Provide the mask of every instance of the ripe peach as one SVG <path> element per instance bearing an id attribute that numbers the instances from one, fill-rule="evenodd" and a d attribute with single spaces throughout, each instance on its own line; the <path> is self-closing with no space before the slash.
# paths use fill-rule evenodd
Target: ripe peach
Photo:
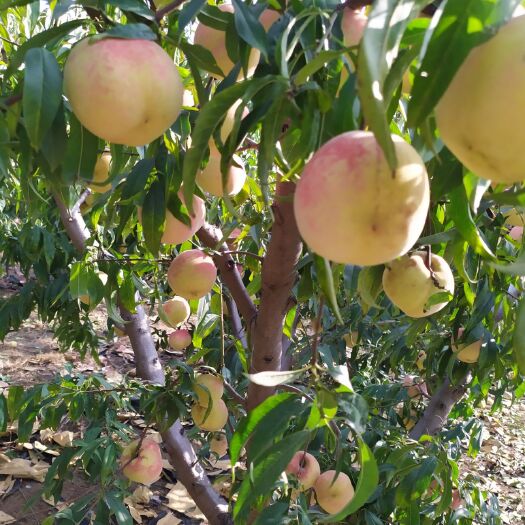
<path id="1" fill-rule="evenodd" d="M 320 467 L 316 458 L 312 455 L 304 451 L 297 451 L 294 455 L 286 468 L 286 474 L 293 474 L 299 481 L 301 490 L 308 490 L 314 485 L 320 474 Z"/>
<path id="2" fill-rule="evenodd" d="M 360 10 L 354 10 L 350 8 L 345 8 L 343 11 L 341 26 L 343 34 L 344 42 L 345 46 L 350 47 L 357 46 L 361 40 L 368 21 L 368 18 L 362 9 Z"/>
<path id="3" fill-rule="evenodd" d="M 407 252 L 417 240 L 423 229 L 429 205 L 429 182 L 424 163 L 416 151 L 399 136 L 393 135 L 398 161 L 398 169 L 393 174 L 372 132 L 362 131 L 351 131 L 335 137 L 323 145 L 307 163 L 297 186 L 294 202 L 294 208 L 299 232 L 312 251 L 335 262 L 358 265 L 375 265 L 387 262 Z"/>
<path id="4" fill-rule="evenodd" d="M 202 46 L 208 49 L 214 57 L 217 64 L 225 76 L 230 72 L 234 65 L 228 55 L 226 45 L 226 33 L 222 31 L 215 29 L 200 23 L 196 29 L 194 37 L 194 43 Z M 249 56 L 247 69 L 248 77 L 252 76 L 259 62 L 260 55 L 260 51 L 256 49 L 252 49 Z M 229 4 L 222 4 L 217 6 L 222 12 L 234 13 L 233 5 Z M 240 78 L 242 78 L 243 72 L 241 69 Z M 209 73 L 213 76 L 215 73 Z"/>
<path id="5" fill-rule="evenodd" d="M 480 354 L 483 341 L 480 339 L 471 343 L 467 344 L 463 343 L 457 344 L 455 342 L 454 334 L 451 340 L 451 348 L 457 359 L 460 361 L 471 364 L 477 362 Z M 464 333 L 464 329 L 460 328 L 458 331 L 458 338 L 461 338 L 462 334 Z"/>
<path id="6" fill-rule="evenodd" d="M 210 451 L 218 456 L 219 458 L 225 456 L 228 450 L 228 442 L 225 433 L 216 433 L 212 438 L 210 442 Z"/>
<path id="7" fill-rule="evenodd" d="M 241 191 L 246 179 L 246 173 L 242 165 L 242 160 L 236 155 L 233 156 L 233 161 L 228 170 L 226 183 L 223 190 L 222 176 L 220 167 L 221 161 L 221 154 L 212 144 L 210 147 L 210 154 L 208 162 L 204 169 L 197 174 L 196 179 L 197 184 L 205 191 L 215 196 L 221 197 L 225 194 L 231 196 L 235 195 Z"/>
<path id="8" fill-rule="evenodd" d="M 192 249 L 179 254 L 171 263 L 169 267 L 167 276 L 169 285 L 175 293 L 189 300 L 201 298 L 211 291 L 217 276 L 217 270 L 214 264 L 213 259 L 200 250 L 196 249 Z"/>
<path id="9" fill-rule="evenodd" d="M 95 165 L 92 181 L 88 186 L 93 192 L 98 193 L 105 193 L 112 189 L 112 184 L 107 182 L 110 169 L 111 158 L 111 154 L 108 152 L 104 152 L 98 159 Z"/>
<path id="10" fill-rule="evenodd" d="M 124 448 L 120 461 L 123 474 L 132 481 L 148 485 L 158 480 L 162 472 L 162 460 L 160 447 L 157 442 L 150 438 L 144 438 L 141 444 L 140 450 L 137 451 L 139 440 L 133 441 Z"/>
<path id="11" fill-rule="evenodd" d="M 264 28 L 267 33 L 271 27 L 276 21 L 280 19 L 281 15 L 280 13 L 274 10 L 270 9 L 265 9 L 259 17 L 259 21 Z"/>
<path id="12" fill-rule="evenodd" d="M 198 398 L 197 403 L 205 408 L 209 405 L 210 399 L 215 403 L 216 401 L 220 400 L 224 392 L 224 385 L 222 377 L 208 373 L 197 374 L 193 387 L 194 391 L 197 395 Z"/>
<path id="13" fill-rule="evenodd" d="M 431 296 L 437 293 L 447 291 L 454 294 L 454 277 L 448 263 L 440 256 L 432 254 L 431 263 L 432 275 L 426 265 L 427 252 L 414 252 L 413 254 L 404 256 L 387 264 L 383 274 L 383 286 L 385 293 L 392 303 L 410 317 L 418 318 L 432 315 L 445 307 L 449 301 L 445 301 L 426 307 Z"/>
<path id="14" fill-rule="evenodd" d="M 191 411 L 192 417 L 196 426 L 197 426 L 202 430 L 214 432 L 222 429 L 225 425 L 228 419 L 228 410 L 225 402 L 221 399 L 214 401 L 213 405 L 207 417 L 206 414 L 208 407 L 201 406 L 200 404 L 193 404 Z"/>
<path id="15" fill-rule="evenodd" d="M 525 137 L 523 122 L 525 103 L 525 69 L 523 65 L 523 51 L 525 47 L 525 17 L 519 15 L 498 30 L 497 34 L 482 44 L 473 48 L 463 63 L 436 107 L 437 124 L 444 142 L 460 161 L 477 176 L 500 183 L 524 181 L 525 177 L 525 157 L 522 150 Z"/>
<path id="16" fill-rule="evenodd" d="M 131 146 L 141 146 L 154 140 L 175 122 L 180 112 L 182 101 L 183 86 L 178 70 L 170 56 L 157 44 L 149 40 L 108 38 L 99 39 L 88 37 L 73 47 L 64 69 L 64 91 L 77 118 L 89 131 L 109 142 Z"/>
<path id="17" fill-rule="evenodd" d="M 351 501 L 354 495 L 354 488 L 349 477 L 341 471 L 335 480 L 336 470 L 328 470 L 320 475 L 314 485 L 316 497 L 318 503 L 324 511 L 330 514 L 334 514 L 339 512 L 345 508 L 347 504 Z"/>
<path id="18" fill-rule="evenodd" d="M 174 297 L 165 302 L 161 305 L 159 305 L 159 317 L 167 324 L 176 329 L 180 324 L 185 322 L 190 317 L 190 307 L 188 301 L 182 297 L 174 296 Z"/>
<path id="19" fill-rule="evenodd" d="M 522 226 L 515 226 L 513 227 L 512 227 L 509 233 L 509 235 L 512 239 L 516 241 L 520 241 L 523 239 L 523 235 L 524 227 Z"/>
<path id="20" fill-rule="evenodd" d="M 171 332 L 168 338 L 169 345 L 173 350 L 178 351 L 183 350 L 189 346 L 192 342 L 192 337 L 190 332 L 186 329 L 178 329 L 172 332 Z"/>

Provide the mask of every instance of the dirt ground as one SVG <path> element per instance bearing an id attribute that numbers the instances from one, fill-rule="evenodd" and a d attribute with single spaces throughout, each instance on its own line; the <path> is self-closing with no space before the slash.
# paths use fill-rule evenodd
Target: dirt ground
<path id="1" fill-rule="evenodd" d="M 512 406 L 507 402 L 503 411 L 493 416 L 488 415 L 489 406 L 479 413 L 485 427 L 482 451 L 475 460 L 467 458 L 463 461 L 462 472 L 478 477 L 482 488 L 487 489 L 498 497 L 501 510 L 503 523 L 511 525 L 525 524 L 525 400 Z M 110 381 L 118 380 L 122 375 L 133 368 L 133 355 L 125 339 L 116 339 L 106 342 L 101 350 L 101 367 L 89 358 L 82 364 L 75 353 L 60 353 L 50 330 L 32 314 L 19 331 L 9 334 L 0 346 L 0 388 L 13 384 L 29 385 L 48 380 L 61 373 L 69 362 L 78 370 L 84 372 L 95 371 L 103 373 Z M 133 510 L 135 520 L 147 524 L 174 525 L 178 523 L 191 524 L 202 523 L 199 512 L 180 485 L 172 471 L 165 469 L 164 477 L 151 487 L 151 492 L 139 491 L 129 503 Z M 36 525 L 59 508 L 37 497 L 41 485 L 38 481 L 0 475 L 0 525 L 15 523 L 23 525 Z M 80 494 L 84 494 L 91 488 L 81 475 L 76 475 L 64 490 L 62 505 L 72 501 Z M 39 450 L 18 447 L 17 455 L 27 457 L 34 463 L 43 459 L 49 461 L 49 455 Z M 17 287 L 16 279 L 0 279 L 0 297 L 13 293 Z M 105 328 L 105 315 L 103 310 L 96 310 L 91 317 L 103 337 Z M 9 436 L 0 437 L 0 455 L 16 446 Z M 213 472 L 219 481 L 227 465 L 219 463 Z M 27 507 L 27 503 L 35 494 L 37 503 L 32 507 Z M 1 512 L 13 517 L 15 521 L 8 521 Z M 219 482 L 217 490 L 222 489 Z"/>

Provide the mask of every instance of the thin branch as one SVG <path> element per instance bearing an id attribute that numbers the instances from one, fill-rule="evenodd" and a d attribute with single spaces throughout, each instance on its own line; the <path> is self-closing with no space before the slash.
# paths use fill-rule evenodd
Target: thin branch
<path id="1" fill-rule="evenodd" d="M 80 196 L 74 205 L 71 209 L 71 215 L 73 215 L 79 212 L 80 210 L 81 205 L 85 202 L 87 198 L 92 192 L 91 188 L 87 188 Z"/>
<path id="2" fill-rule="evenodd" d="M 157 11 L 155 15 L 155 19 L 157 22 L 161 20 L 165 15 L 177 9 L 185 0 L 174 0 L 174 1 L 168 4 L 162 8 L 158 10 Z"/>
<path id="3" fill-rule="evenodd" d="M 248 349 L 248 345 L 245 331 L 242 324 L 236 304 L 232 298 L 229 294 L 225 294 L 224 297 L 228 310 L 231 322 L 232 334 L 234 337 L 240 341 L 244 349 L 246 350 Z"/>
<path id="4" fill-rule="evenodd" d="M 234 387 L 230 384 L 228 382 L 224 381 L 224 385 L 225 389 L 230 395 L 231 397 L 244 407 L 245 407 L 246 403 L 246 401 L 244 397 L 236 391 Z"/>

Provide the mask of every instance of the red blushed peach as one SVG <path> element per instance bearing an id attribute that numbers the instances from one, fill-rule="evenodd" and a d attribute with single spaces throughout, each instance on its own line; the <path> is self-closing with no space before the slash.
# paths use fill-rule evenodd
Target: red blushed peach
<path id="1" fill-rule="evenodd" d="M 194 43 L 204 47 L 210 51 L 214 57 L 217 64 L 225 76 L 230 72 L 234 65 L 228 55 L 226 45 L 226 33 L 222 31 L 212 28 L 201 23 L 199 23 L 195 32 L 194 39 Z M 252 49 L 248 60 L 247 77 L 252 76 L 259 62 L 260 55 L 260 51 L 256 49 Z M 229 4 L 222 4 L 217 6 L 222 12 L 234 13 L 233 5 Z M 241 69 L 240 78 L 243 74 Z"/>
<path id="2" fill-rule="evenodd" d="M 363 10 L 354 10 L 346 7 L 343 11 L 341 26 L 345 45 L 349 47 L 357 46 L 361 41 L 368 19 Z"/>
<path id="3" fill-rule="evenodd" d="M 149 143 L 164 133 L 175 121 L 179 115 L 182 103 L 183 86 L 178 70 L 170 56 L 157 44 L 148 40 L 107 38 L 97 39 L 88 37 L 73 47 L 64 69 L 64 91 L 71 104 L 74 113 L 83 126 L 99 137 L 109 142 L 131 146 L 140 146 Z"/>
<path id="4" fill-rule="evenodd" d="M 179 254 L 171 263 L 169 267 L 167 276 L 169 285 L 175 293 L 189 300 L 194 299 L 198 299 L 209 293 L 212 289 L 217 276 L 217 271 L 212 258 L 200 250 L 196 249 L 192 249 Z"/>
<path id="5" fill-rule="evenodd" d="M 183 323 L 190 317 L 190 307 L 188 301 L 182 297 L 175 296 L 161 305 L 159 307 L 159 317 L 167 324 L 175 328 L 182 323 Z"/>
<path id="6" fill-rule="evenodd" d="M 192 342 L 192 337 L 190 332 L 186 329 L 178 329 L 169 334 L 168 339 L 169 345 L 173 350 L 178 351 L 183 350 L 189 346 Z"/>
<path id="7" fill-rule="evenodd" d="M 298 479 L 301 490 L 307 490 L 313 486 L 320 474 L 320 467 L 318 461 L 313 455 L 304 451 L 297 451 L 294 455 L 286 468 L 286 473 L 294 475 Z"/>
<path id="8" fill-rule="evenodd" d="M 373 133 L 365 131 L 351 131 L 335 137 L 322 146 L 307 163 L 298 183 L 294 201 L 294 209 L 299 232 L 312 251 L 335 262 L 365 266 L 385 263 L 407 252 L 419 238 L 424 226 L 429 206 L 429 182 L 424 163 L 416 151 L 399 136 L 394 135 L 393 139 L 398 161 L 397 171 L 393 174 Z"/>
<path id="9" fill-rule="evenodd" d="M 335 480 L 336 470 L 329 470 L 320 475 L 314 485 L 315 492 L 317 501 L 323 510 L 331 515 L 339 512 L 345 508 L 347 504 L 351 501 L 354 495 L 354 488 L 349 477 L 341 471 Z"/>
<path id="10" fill-rule="evenodd" d="M 268 32 L 272 25 L 281 17 L 280 13 L 271 9 L 265 9 L 259 17 L 259 21 L 266 31 Z"/>
<path id="11" fill-rule="evenodd" d="M 120 462 L 123 474 L 132 481 L 148 485 L 158 480 L 162 472 L 162 460 L 160 448 L 157 442 L 150 438 L 144 438 L 141 444 L 140 450 L 137 450 L 140 440 L 135 440 L 125 447 L 122 454 Z"/>
<path id="12" fill-rule="evenodd" d="M 517 241 L 521 241 L 523 238 L 523 233 L 524 227 L 522 226 L 515 226 L 513 227 L 512 227 L 509 233 L 509 235 L 513 240 Z"/>

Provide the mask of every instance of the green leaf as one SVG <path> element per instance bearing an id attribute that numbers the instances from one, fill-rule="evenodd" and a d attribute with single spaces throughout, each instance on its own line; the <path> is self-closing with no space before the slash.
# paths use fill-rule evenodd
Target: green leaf
<path id="1" fill-rule="evenodd" d="M 119 300 L 128 311 L 133 314 L 136 313 L 136 303 L 135 299 L 136 293 L 136 289 L 134 284 L 133 275 L 130 273 L 126 273 L 124 279 L 120 285 L 118 294 Z"/>
<path id="2" fill-rule="evenodd" d="M 392 170 L 396 170 L 397 162 L 395 150 L 391 135 L 389 124 L 386 117 L 388 109 L 389 100 L 385 98 L 384 86 L 393 60 L 397 55 L 403 33 L 411 19 L 418 15 L 422 7 L 428 3 L 426 0 L 377 0 L 373 5 L 359 48 L 357 72 L 358 78 L 358 89 L 364 116 L 382 149 L 389 165 Z"/>
<path id="3" fill-rule="evenodd" d="M 382 278 L 384 271 L 384 267 L 380 264 L 379 266 L 365 267 L 361 269 L 358 276 L 357 291 L 367 311 L 371 306 L 376 308 L 380 307 L 376 304 L 376 300 L 383 288 L 382 283 Z"/>
<path id="4" fill-rule="evenodd" d="M 61 103 L 62 95 L 62 79 L 60 69 L 54 55 L 45 49 L 41 48 L 33 48 L 28 51 L 25 57 L 25 67 L 23 97 L 22 101 L 25 127 L 32 146 L 36 149 L 39 149 L 45 134 L 51 127 Z"/>
<path id="5" fill-rule="evenodd" d="M 131 170 L 123 185 L 121 197 L 123 201 L 130 199 L 144 190 L 149 176 L 153 169 L 155 164 L 155 158 L 146 158 L 138 161 Z"/>
<path id="6" fill-rule="evenodd" d="M 130 24 L 122 25 L 118 24 L 95 38 L 109 38 L 132 39 L 141 39 L 155 41 L 157 38 L 155 34 L 147 25 L 140 23 Z"/>
<path id="7" fill-rule="evenodd" d="M 161 239 L 164 229 L 164 225 L 166 212 L 165 191 L 165 186 L 164 182 L 160 180 L 156 180 L 151 186 L 144 200 L 142 211 L 142 224 L 144 235 L 146 245 L 153 255 L 157 255 L 160 245 Z"/>
<path id="8" fill-rule="evenodd" d="M 379 473 L 377 464 L 374 455 L 368 446 L 361 437 L 357 437 L 359 452 L 359 461 L 361 466 L 361 470 L 353 499 L 347 505 L 343 510 L 338 513 L 319 520 L 319 523 L 330 523 L 340 521 L 359 510 L 368 500 L 372 496 L 379 482 Z"/>
<path id="9" fill-rule="evenodd" d="M 270 448 L 264 455 L 260 456 L 255 463 L 251 472 L 243 481 L 239 489 L 238 496 L 233 512 L 234 520 L 241 520 L 246 517 L 250 510 L 254 508 L 255 501 L 261 496 L 269 492 L 278 478 L 284 470 L 294 454 L 298 450 L 303 446 L 308 439 L 309 435 L 309 431 L 301 431 L 287 436 Z"/>
<path id="10" fill-rule="evenodd" d="M 286 501 L 279 501 L 269 506 L 264 508 L 258 515 L 254 525 L 281 525 L 285 522 L 284 517 L 288 515 L 289 507 L 289 503 Z"/>
<path id="11" fill-rule="evenodd" d="M 342 52 L 341 50 L 322 50 L 311 60 L 297 72 L 293 80 L 296 85 L 299 86 L 307 82 L 308 78 L 322 68 L 331 61 L 340 57 Z"/>
<path id="12" fill-rule="evenodd" d="M 407 475 L 406 475 L 398 486 L 396 492 L 396 503 L 400 506 L 405 507 L 409 507 L 411 502 L 419 500 L 426 491 L 427 490 L 432 479 L 432 476 L 437 467 L 438 463 L 436 457 L 430 457 L 423 460 L 421 464 Z"/>
<path id="13" fill-rule="evenodd" d="M 115 6 L 121 9 L 121 10 L 137 14 L 142 17 L 149 20 L 155 20 L 155 13 L 150 9 L 144 3 L 139 0 L 106 0 L 105 3 Z M 130 25 L 143 25 L 141 24 L 127 24 Z M 87 5 L 83 3 L 84 6 Z"/>
<path id="14" fill-rule="evenodd" d="M 494 254 L 484 239 L 481 233 L 474 222 L 464 186 L 460 185 L 449 192 L 450 203 L 446 208 L 457 229 L 473 249 L 477 253 L 487 258 L 496 259 Z"/>
<path id="15" fill-rule="evenodd" d="M 512 343 L 513 345 L 513 350 L 516 363 L 521 374 L 525 376 L 525 298 L 522 298 L 516 314 L 516 319 Z"/>
<path id="16" fill-rule="evenodd" d="M 310 367 L 309 366 L 298 370 L 284 371 L 266 371 L 254 374 L 249 374 L 248 377 L 252 383 L 262 386 L 272 387 L 293 381 L 304 374 Z"/>
<path id="17" fill-rule="evenodd" d="M 515 261 L 509 264 L 499 264 L 491 263 L 490 266 L 499 272 L 512 275 L 525 275 L 525 250 L 523 250 Z"/>
<path id="18" fill-rule="evenodd" d="M 87 19 L 79 19 L 66 22 L 58 26 L 41 32 L 37 34 L 17 48 L 17 50 L 10 58 L 9 65 L 5 72 L 4 80 L 7 80 L 20 66 L 24 61 L 26 54 L 30 49 L 44 46 L 49 42 L 55 41 L 67 35 L 75 29 L 85 23 Z"/>
<path id="19" fill-rule="evenodd" d="M 98 151 L 98 138 L 83 127 L 75 116 L 71 113 L 70 126 L 70 133 L 67 144 L 62 173 L 62 182 L 66 185 L 70 185 L 82 179 L 88 181 L 92 179 Z"/>
<path id="20" fill-rule="evenodd" d="M 195 66 L 200 69 L 202 69 L 211 73 L 222 76 L 223 74 L 222 70 L 219 68 L 211 51 L 204 47 L 196 44 L 189 44 L 186 42 L 182 42 L 178 45 L 186 56 L 191 65 Z"/>
<path id="21" fill-rule="evenodd" d="M 272 396 L 268 398 L 249 413 L 245 418 L 241 419 L 234 434 L 230 442 L 230 454 L 231 464 L 234 465 L 239 459 L 241 450 L 256 427 L 267 414 L 274 410 L 278 410 L 283 412 L 285 408 L 295 405 L 299 398 L 296 394 L 290 393 L 280 393 Z"/>
<path id="22" fill-rule="evenodd" d="M 248 44 L 252 47 L 260 50 L 265 60 L 268 61 L 268 49 L 266 33 L 257 16 L 250 6 L 239 0 L 233 0 L 234 12 L 234 20 L 236 29 L 240 37 Z"/>
<path id="23" fill-rule="evenodd" d="M 7 401 L 3 393 L 0 393 L 0 432 L 5 432 L 7 427 L 7 424 L 9 420 Z"/>
<path id="24" fill-rule="evenodd" d="M 90 308 L 94 308 L 103 298 L 104 294 L 104 285 L 95 271 L 92 267 L 88 267 L 86 263 L 80 262 L 76 262 L 71 265 L 70 278 L 70 290 L 71 296 L 75 299 L 85 296 L 89 298 L 89 304 Z"/>
<path id="25" fill-rule="evenodd" d="M 178 20 L 178 30 L 181 35 L 184 29 L 198 14 L 202 8 L 206 4 L 206 0 L 192 0 L 184 5 L 180 12 Z"/>
<path id="26" fill-rule="evenodd" d="M 496 28 L 510 18 L 513 10 L 519 4 L 519 0 L 464 0 L 460 2 L 454 1 L 445 2 L 443 12 L 440 17 L 437 26 L 433 32 L 420 68 L 411 91 L 411 97 L 408 109 L 408 123 L 410 127 L 417 127 L 428 116 L 444 93 L 459 68 L 472 49 L 484 42 L 494 35 Z"/>
<path id="27" fill-rule="evenodd" d="M 40 148 L 42 153 L 49 165 L 51 171 L 55 171 L 63 162 L 67 144 L 67 139 L 65 118 L 63 104 L 61 103 L 51 126 L 45 135 Z"/>
<path id="28" fill-rule="evenodd" d="M 128 510 L 122 501 L 117 493 L 113 492 L 106 493 L 104 495 L 104 499 L 108 507 L 114 515 L 119 525 L 133 525 L 133 520 Z"/>
<path id="29" fill-rule="evenodd" d="M 334 280 L 334 273 L 336 273 L 337 266 L 332 268 L 330 261 L 324 258 L 314 254 L 314 261 L 317 278 L 322 291 L 327 300 L 329 306 L 340 324 L 343 324 L 343 322 L 337 301 L 337 295 L 336 284 Z"/>

